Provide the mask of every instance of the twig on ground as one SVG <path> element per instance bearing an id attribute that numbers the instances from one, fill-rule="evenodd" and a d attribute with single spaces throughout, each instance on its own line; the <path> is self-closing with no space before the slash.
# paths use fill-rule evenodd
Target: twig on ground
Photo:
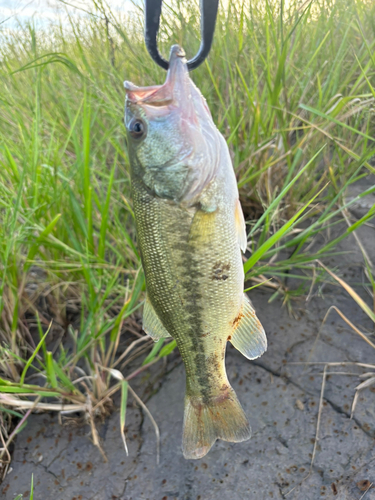
<path id="1" fill-rule="evenodd" d="M 375 483 L 371 483 L 366 490 L 361 496 L 359 499 L 360 500 L 362 500 L 367 493 L 373 485 Z"/>
<path id="2" fill-rule="evenodd" d="M 35 409 L 47 411 L 70 411 L 75 412 L 84 411 L 88 410 L 85 404 L 71 404 L 49 403 L 42 403 L 38 402 L 36 405 L 34 401 L 27 401 L 14 398 L 10 397 L 4 398 L 4 395 L 0 395 L 0 399 L 2 404 L 4 405 L 16 407 L 20 409 Z"/>
<path id="3" fill-rule="evenodd" d="M 323 399 L 325 387 L 327 371 L 327 365 L 324 366 L 323 374 L 319 404 L 318 415 L 316 429 L 314 444 L 311 461 L 309 471 L 307 475 L 303 478 L 299 484 L 293 487 L 290 491 L 285 494 L 285 497 L 292 493 L 297 486 L 301 486 L 304 481 L 306 481 L 311 474 L 312 473 L 313 465 L 316 453 L 319 436 L 321 417 L 323 406 Z"/>
<path id="4" fill-rule="evenodd" d="M 97 446 L 104 460 L 104 462 L 108 462 L 108 460 L 105 453 L 100 444 L 100 439 L 97 430 L 95 426 L 93 414 L 92 409 L 92 405 L 91 400 L 88 396 L 87 401 L 87 408 L 89 416 L 91 430 L 93 438 L 93 442 L 95 446 Z"/>
<path id="5" fill-rule="evenodd" d="M 112 365 L 112 368 L 115 368 L 127 355 L 136 345 L 151 339 L 146 335 L 132 342 L 125 351 L 121 355 Z"/>
<path id="6" fill-rule="evenodd" d="M 375 373 L 372 373 L 373 376 L 367 380 L 363 382 L 356 387 L 356 392 L 354 396 L 352 405 L 351 414 L 350 418 L 352 419 L 354 414 L 355 409 L 359 395 L 359 391 L 374 384 L 375 382 Z"/>
<path id="7" fill-rule="evenodd" d="M 1 432 L 0 431 L 1 439 L 2 441 L 4 446 L 2 450 L 0 452 L 0 462 L 3 462 L 3 458 L 4 454 L 7 454 L 8 458 L 7 463 L 7 468 L 10 463 L 11 459 L 11 456 L 9 451 L 8 448 L 10 444 L 21 427 L 25 422 L 31 413 L 32 411 L 38 403 L 40 399 L 40 395 L 35 401 L 33 405 L 24 415 L 8 438 L 6 442 L 4 442 L 4 440 Z M 4 475 L 6 472 L 5 470 Z"/>
<path id="8" fill-rule="evenodd" d="M 147 414 L 151 421 L 154 427 L 156 436 L 157 456 L 157 464 L 159 464 L 160 460 L 160 434 L 158 426 L 152 415 L 147 407 L 131 387 L 132 386 L 128 385 L 128 389 L 129 389 L 133 396 L 139 404 L 144 410 Z"/>
<path id="9" fill-rule="evenodd" d="M 324 366 L 323 374 L 319 404 L 318 417 L 317 421 L 316 432 L 313 451 L 311 461 L 309 473 L 309 475 L 311 474 L 315 457 L 316 453 L 317 446 L 319 438 L 319 432 L 321 419 L 321 415 L 323 407 L 323 399 L 325 387 L 327 371 L 327 365 Z"/>

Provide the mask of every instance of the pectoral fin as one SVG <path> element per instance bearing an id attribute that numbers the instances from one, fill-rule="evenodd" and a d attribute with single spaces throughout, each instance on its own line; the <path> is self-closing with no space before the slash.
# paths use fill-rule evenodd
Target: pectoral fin
<path id="1" fill-rule="evenodd" d="M 244 294 L 244 301 L 238 324 L 231 336 L 230 341 L 234 347 L 240 351 L 243 355 L 249 359 L 254 359 L 259 357 L 267 350 L 267 342 L 266 335 L 262 326 L 248 297 Z"/>
<path id="2" fill-rule="evenodd" d="M 171 336 L 165 328 L 162 323 L 154 309 L 147 295 L 146 294 L 146 298 L 143 313 L 143 329 L 156 343 L 159 339 L 171 337 Z"/>
<path id="3" fill-rule="evenodd" d="M 235 211 L 235 224 L 238 241 L 240 248 L 243 253 L 245 253 L 247 246 L 247 237 L 245 221 L 241 205 L 239 199 L 237 199 Z"/>

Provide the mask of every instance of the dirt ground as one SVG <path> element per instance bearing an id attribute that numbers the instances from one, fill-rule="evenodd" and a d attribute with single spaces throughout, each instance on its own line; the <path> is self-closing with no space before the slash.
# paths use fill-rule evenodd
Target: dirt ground
<path id="1" fill-rule="evenodd" d="M 130 403 L 127 412 L 127 434 L 129 457 L 125 455 L 119 431 L 119 415 L 117 411 L 98 428 L 108 460 L 106 464 L 90 438 L 89 427 L 60 426 L 55 415 L 34 415 L 16 441 L 11 471 L 0 488 L 3 500 L 10 500 L 20 493 L 29 499 L 31 474 L 34 474 L 34 500 L 206 500 L 281 499 L 316 500 L 320 498 L 339 500 L 375 500 L 375 485 L 366 492 L 367 487 L 375 481 L 375 388 L 366 388 L 360 395 L 354 417 L 350 418 L 351 406 L 356 387 L 362 380 L 357 375 L 370 370 L 354 366 L 334 367 L 327 370 L 351 374 L 329 374 L 326 382 L 317 449 L 313 466 L 309 473 L 316 431 L 323 365 L 299 365 L 294 362 L 341 362 L 345 361 L 374 363 L 374 350 L 349 328 L 335 312 L 331 313 L 313 349 L 323 319 L 329 307 L 335 305 L 364 332 L 373 332 L 375 327 L 343 289 L 326 284 L 321 291 L 317 286 L 308 304 L 303 297 L 293 302 L 293 318 L 279 300 L 269 303 L 271 293 L 258 289 L 254 290 L 251 297 L 268 335 L 269 347 L 265 355 L 251 363 L 229 346 L 226 363 L 229 378 L 249 418 L 253 433 L 251 441 L 237 444 L 218 441 L 206 457 L 197 461 L 183 460 L 181 446 L 185 374 L 181 362 L 169 361 L 168 372 L 147 404 L 160 429 L 161 443 L 160 465 L 156 465 L 156 441 L 153 426 L 140 409 Z M 362 256 L 352 235 L 340 249 L 347 251 L 329 264 L 338 266 L 348 282 L 357 284 L 357 290 L 369 305 L 372 301 L 361 285 L 364 279 Z M 359 230 L 359 235 L 375 263 L 375 231 L 372 226 Z"/>

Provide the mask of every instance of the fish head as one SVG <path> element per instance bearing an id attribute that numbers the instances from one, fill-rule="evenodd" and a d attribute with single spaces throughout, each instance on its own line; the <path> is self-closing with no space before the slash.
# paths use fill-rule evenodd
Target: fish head
<path id="1" fill-rule="evenodd" d="M 213 177 L 218 164 L 221 135 L 214 124 L 205 99 L 189 77 L 185 53 L 178 45 L 172 46 L 166 82 L 161 86 L 138 87 L 129 82 L 125 82 L 126 95 L 125 120 L 132 175 L 141 179 L 148 188 L 158 196 L 189 204 L 195 203 L 198 195 Z"/>

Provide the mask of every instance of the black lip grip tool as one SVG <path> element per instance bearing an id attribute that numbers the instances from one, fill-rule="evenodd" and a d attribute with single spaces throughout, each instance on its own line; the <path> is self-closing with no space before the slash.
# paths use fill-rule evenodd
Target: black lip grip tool
<path id="1" fill-rule="evenodd" d="M 189 71 L 198 67 L 206 58 L 210 50 L 212 44 L 214 33 L 218 7 L 219 0 L 201 0 L 200 4 L 201 16 L 201 43 L 198 52 L 187 64 Z M 169 66 L 168 61 L 163 58 L 158 51 L 157 42 L 157 34 L 159 29 L 162 4 L 162 0 L 145 0 L 145 41 L 147 49 L 151 57 L 158 65 L 167 70 Z"/>

